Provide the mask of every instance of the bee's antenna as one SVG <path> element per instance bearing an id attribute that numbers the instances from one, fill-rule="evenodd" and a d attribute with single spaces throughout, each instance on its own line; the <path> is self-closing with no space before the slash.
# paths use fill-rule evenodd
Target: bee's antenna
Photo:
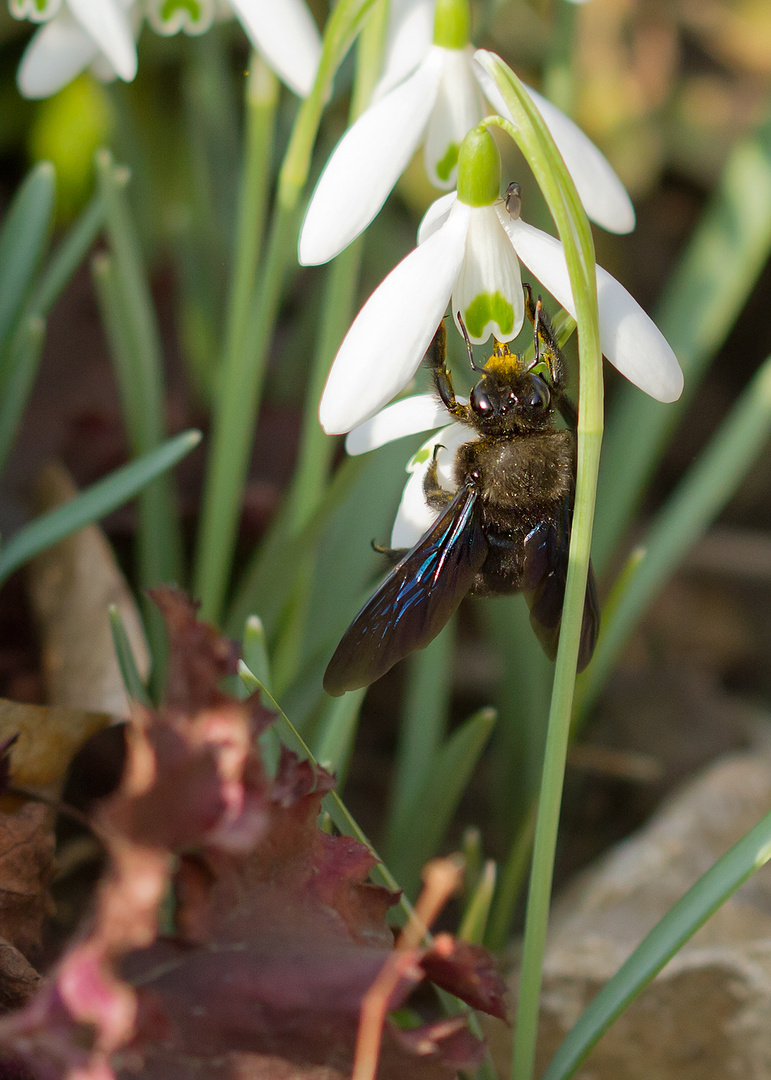
<path id="1" fill-rule="evenodd" d="M 472 345 L 464 322 L 460 311 L 458 311 L 456 316 L 462 330 L 466 345 L 471 368 L 475 371 L 480 372 L 484 371 L 485 367 L 480 367 L 475 364 L 473 353 Z"/>

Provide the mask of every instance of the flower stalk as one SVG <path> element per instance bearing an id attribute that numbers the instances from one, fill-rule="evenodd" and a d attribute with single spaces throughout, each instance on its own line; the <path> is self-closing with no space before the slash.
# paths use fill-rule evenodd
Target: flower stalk
<path id="1" fill-rule="evenodd" d="M 496 120 L 513 137 L 528 160 L 546 200 L 564 245 L 579 327 L 580 382 L 579 387 L 577 485 L 565 599 L 548 726 L 525 927 L 525 935 L 511 1080 L 531 1080 L 534 1066 L 542 972 L 557 837 L 589 558 L 603 422 L 603 391 L 594 252 L 590 229 L 579 197 L 550 134 L 519 80 L 497 56 L 480 51 L 475 56 L 496 83 L 514 122 Z"/>
<path id="2" fill-rule="evenodd" d="M 268 346 L 272 338 L 285 275 L 294 258 L 298 221 L 298 204 L 310 170 L 311 156 L 323 108 L 329 96 L 334 75 L 374 0 L 342 0 L 330 17 L 325 30 L 322 55 L 313 88 L 300 107 L 280 172 L 265 259 L 255 288 L 246 338 L 241 349 L 232 351 L 222 372 L 213 414 L 210 458 L 207 464 L 193 590 L 202 602 L 202 617 L 217 622 L 220 617 L 230 575 L 255 422 L 260 403 L 265 374 Z"/>

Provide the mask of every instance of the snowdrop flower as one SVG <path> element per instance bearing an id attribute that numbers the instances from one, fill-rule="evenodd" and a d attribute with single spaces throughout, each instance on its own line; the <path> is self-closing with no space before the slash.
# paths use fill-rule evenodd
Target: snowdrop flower
<path id="1" fill-rule="evenodd" d="M 216 18 L 237 17 L 253 46 L 286 85 L 300 96 L 307 96 L 313 84 L 321 53 L 321 40 L 317 26 L 304 0 L 198 0 L 194 5 L 188 0 L 148 0 L 147 18 L 154 30 L 162 35 L 172 35 L 181 31 L 195 35 L 205 32 Z"/>
<path id="2" fill-rule="evenodd" d="M 64 87 L 86 68 L 91 67 L 99 77 L 107 81 L 117 76 L 126 81 L 132 81 L 137 72 L 137 57 L 130 10 L 135 0 L 15 0 L 10 0 L 10 11 L 14 17 L 42 24 L 32 38 L 22 58 L 17 77 L 20 92 L 25 97 L 34 99 L 47 97 Z"/>
<path id="3" fill-rule="evenodd" d="M 399 22 L 391 35 L 391 47 L 374 102 L 343 136 L 325 167 L 309 205 L 299 240 L 299 261 L 306 266 L 326 262 L 340 252 L 371 223 L 422 141 L 427 175 L 437 188 L 448 190 L 455 186 L 459 149 L 464 135 L 491 111 L 484 103 L 483 95 L 500 115 L 511 117 L 493 81 L 473 58 L 474 49 L 469 43 L 469 13 L 467 0 L 411 0 L 395 0 Z M 534 91 L 529 91 L 549 128 L 573 178 L 588 215 L 610 231 L 627 232 L 634 228 L 634 211 L 625 189 L 602 154 L 569 118 Z M 434 7 L 433 44 L 424 36 Z"/>
<path id="4" fill-rule="evenodd" d="M 460 152 L 458 192 L 444 196 L 431 205 L 420 227 L 417 248 L 398 264 L 367 301 L 350 328 L 334 360 L 320 403 L 320 422 L 328 434 L 346 433 L 373 415 L 405 387 L 416 372 L 450 299 L 454 318 L 460 311 L 472 342 L 483 343 L 493 334 L 499 341 L 508 342 L 521 330 L 524 310 L 519 259 L 572 316 L 576 314 L 564 251 L 561 242 L 520 220 L 516 192 L 507 205 L 498 198 L 500 163 L 493 139 L 483 126 L 467 135 Z M 610 274 L 596 267 L 602 352 L 623 374 L 650 395 L 665 402 L 677 399 L 684 381 L 676 357 L 659 330 L 628 293 Z"/>

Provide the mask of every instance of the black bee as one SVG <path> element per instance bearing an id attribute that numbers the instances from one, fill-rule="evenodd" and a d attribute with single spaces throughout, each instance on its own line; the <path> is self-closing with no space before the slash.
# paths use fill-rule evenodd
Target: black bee
<path id="1" fill-rule="evenodd" d="M 564 360 L 540 301 L 534 304 L 530 287 L 525 285 L 526 312 L 534 328 L 535 359 L 529 364 L 496 340 L 493 353 L 482 369 L 476 367 L 467 334 L 466 341 L 472 367 L 483 372 L 466 405 L 456 400 L 446 362 L 446 332 L 441 324 L 426 356 L 437 392 L 452 417 L 476 431 L 479 437 L 459 446 L 454 463 L 455 493 L 446 491 L 438 481 L 436 453 L 423 482 L 427 504 L 440 512 L 437 520 L 410 551 L 385 551 L 398 564 L 348 627 L 326 670 L 323 687 L 334 697 L 372 683 L 413 650 L 426 647 L 442 629 L 465 595 L 497 596 L 522 591 L 530 608 L 530 622 L 550 660 L 556 657 L 566 582 L 576 471 L 576 410 L 564 392 Z M 590 565 L 584 608 L 578 664 L 581 671 L 590 661 L 598 634 L 600 617 L 593 572 Z M 562 415 L 570 430 L 555 426 L 555 409 Z"/>

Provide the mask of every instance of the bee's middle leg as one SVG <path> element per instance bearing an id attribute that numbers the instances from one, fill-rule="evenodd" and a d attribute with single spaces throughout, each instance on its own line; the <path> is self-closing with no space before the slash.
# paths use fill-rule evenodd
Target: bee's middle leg
<path id="1" fill-rule="evenodd" d="M 443 510 L 453 501 L 454 494 L 445 490 L 441 485 L 438 475 L 437 458 L 441 445 L 435 445 L 433 456 L 423 480 L 423 491 L 426 502 L 430 508 L 437 510 Z"/>

